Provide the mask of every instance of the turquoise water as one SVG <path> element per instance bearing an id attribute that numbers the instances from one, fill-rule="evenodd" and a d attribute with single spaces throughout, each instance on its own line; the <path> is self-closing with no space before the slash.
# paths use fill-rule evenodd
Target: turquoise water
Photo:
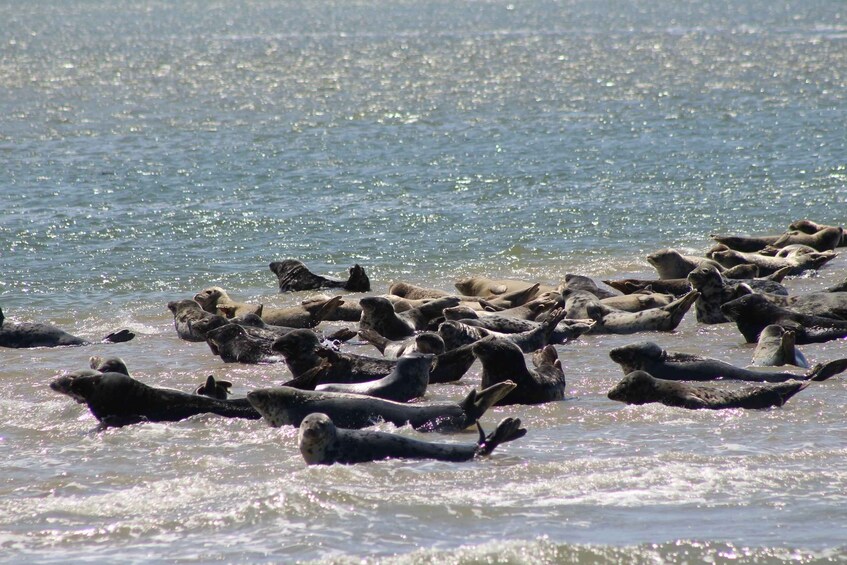
<path id="1" fill-rule="evenodd" d="M 51 321 L 91 340 L 124 325 L 140 335 L 130 344 L 59 351 L 0 351 L 7 399 L 0 404 L 4 427 L 0 544 L 8 560 L 279 561 L 398 555 L 402 561 L 441 561 L 461 547 L 465 562 L 501 555 L 510 561 L 657 560 L 739 555 L 750 561 L 844 558 L 847 431 L 840 416 L 847 392 L 837 379 L 780 410 L 749 414 L 682 414 L 670 408 L 621 408 L 602 395 L 620 377 L 607 349 L 635 339 L 598 336 L 558 350 L 568 373 L 571 401 L 521 410 L 531 434 L 488 462 L 466 466 L 394 462 L 353 468 L 305 469 L 292 443 L 294 432 L 210 419 L 89 434 L 94 418 L 44 386 L 55 373 L 84 367 L 90 354 L 120 354 L 139 379 L 188 389 L 210 373 L 233 380 L 239 393 L 286 379 L 285 367 L 228 367 L 201 345 L 177 341 L 165 303 L 216 284 L 241 299 L 279 305 L 304 298 L 278 295 L 268 262 L 297 257 L 317 272 L 341 275 L 355 262 L 365 266 L 377 293 L 396 280 L 449 289 L 457 277 L 474 274 L 555 282 L 571 271 L 599 278 L 654 275 L 644 256 L 664 246 L 704 253 L 711 233 L 778 233 L 796 218 L 843 225 L 847 216 L 847 11 L 842 1 L 782 2 L 574 1 L 143 2 L 139 1 L 0 2 L 0 306 L 9 319 Z M 699 327 L 690 315 L 676 334 L 647 338 L 746 365 L 751 353 L 731 326 Z M 790 282 L 794 291 L 819 289 L 845 277 L 841 256 L 818 275 Z M 477 383 L 477 367 L 459 386 L 433 387 L 432 398 L 455 398 Z M 814 362 L 846 355 L 843 341 L 808 348 Z"/>

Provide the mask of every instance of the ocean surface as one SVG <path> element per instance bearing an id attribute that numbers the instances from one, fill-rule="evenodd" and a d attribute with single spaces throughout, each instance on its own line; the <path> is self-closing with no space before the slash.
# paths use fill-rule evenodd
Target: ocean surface
<path id="1" fill-rule="evenodd" d="M 273 306 L 296 303 L 315 293 L 280 294 L 268 262 L 297 257 L 317 273 L 343 275 L 354 262 L 365 266 L 377 294 L 397 280 L 450 290 L 457 277 L 480 275 L 557 283 L 569 272 L 601 279 L 656 276 L 644 257 L 665 247 L 702 255 L 710 246 L 710 234 L 774 234 L 801 217 L 841 226 L 847 221 L 847 4 L 840 0 L 310 1 L 0 0 L 0 307 L 10 321 L 47 321 L 93 341 L 120 327 L 138 334 L 131 343 L 55 349 L 0 350 L 0 563 L 374 562 L 409 563 L 752 563 L 847 562 L 847 381 L 841 376 L 809 388 L 778 410 L 689 411 L 656 405 L 624 406 L 604 395 L 624 375 L 608 355 L 610 348 L 641 340 L 746 366 L 753 353 L 733 324 L 701 326 L 690 312 L 675 333 L 585 337 L 557 348 L 569 383 L 565 402 L 492 409 L 481 421 L 487 430 L 505 416 L 520 416 L 529 433 L 485 459 L 463 464 L 399 461 L 308 469 L 296 448 L 296 429 L 208 416 L 94 432 L 96 421 L 86 408 L 47 388 L 54 376 L 86 367 L 90 355 L 120 355 L 136 379 L 190 391 L 210 374 L 233 381 L 236 396 L 289 379 L 285 364 L 226 365 L 204 345 L 178 340 L 166 304 L 217 284 L 237 299 Z M 786 281 L 794 293 L 821 289 L 845 279 L 847 254 L 817 272 Z M 459 399 L 480 382 L 477 364 L 459 383 L 429 387 L 428 400 Z M 801 347 L 812 363 L 847 357 L 847 341 Z M 470 433 L 426 437 L 444 442 L 474 442 Z M 347 350 L 378 356 L 371 345 L 352 343 Z M 411 428 L 376 427 L 420 438 Z"/>

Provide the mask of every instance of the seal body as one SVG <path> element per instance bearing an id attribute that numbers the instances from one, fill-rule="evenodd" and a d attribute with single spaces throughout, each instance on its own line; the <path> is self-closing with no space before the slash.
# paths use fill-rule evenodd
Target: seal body
<path id="1" fill-rule="evenodd" d="M 727 379 L 758 382 L 784 382 L 790 380 L 822 380 L 847 369 L 847 359 L 836 360 L 816 367 L 811 371 L 806 373 L 784 371 L 782 372 L 744 369 L 719 360 L 688 354 L 664 351 L 658 344 L 651 342 L 640 342 L 612 349 L 609 354 L 611 359 L 620 365 L 625 375 L 634 371 L 644 371 L 657 378 L 668 380 L 695 381 L 704 381 Z"/>
<path id="2" fill-rule="evenodd" d="M 280 292 L 311 290 L 326 288 L 335 288 L 342 289 L 352 292 L 370 292 L 370 282 L 363 268 L 357 264 L 349 269 L 349 279 L 341 279 L 313 274 L 300 260 L 289 259 L 270 263 L 269 268 L 277 276 Z"/>
<path id="3" fill-rule="evenodd" d="M 781 406 L 794 395 L 808 386 L 810 382 L 788 382 L 744 388 L 734 390 L 658 379 L 643 371 L 635 371 L 627 375 L 607 393 L 609 399 L 632 404 L 661 403 L 668 406 L 692 409 L 728 409 L 732 408 L 759 409 Z"/>
<path id="4" fill-rule="evenodd" d="M 595 320 L 595 324 L 588 333 L 595 334 L 628 334 L 646 331 L 673 331 L 679 324 L 691 306 L 700 295 L 696 290 L 691 292 L 663 307 L 648 309 L 637 313 L 616 311 L 607 307 L 586 293 L 579 293 L 571 295 L 566 301 L 565 306 L 568 317 L 584 317 Z"/>
<path id="5" fill-rule="evenodd" d="M 514 388 L 515 384 L 508 381 L 480 391 L 473 391 L 461 402 L 401 403 L 355 394 L 298 390 L 290 387 L 282 387 L 252 390 L 247 396 L 248 400 L 272 427 L 287 425 L 299 426 L 304 418 L 313 413 L 320 412 L 330 417 L 337 426 L 350 429 L 360 429 L 381 421 L 392 423 L 397 426 L 409 425 L 421 431 L 460 431 L 474 424 L 491 406 Z"/>
<path id="6" fill-rule="evenodd" d="M 484 388 L 500 382 L 512 381 L 516 383 L 516 388 L 505 397 L 499 401 L 497 405 L 522 404 L 537 404 L 564 399 L 566 381 L 561 364 L 554 347 L 548 346 L 532 355 L 534 369 L 529 369 L 526 365 L 523 353 L 514 343 L 495 336 L 490 336 L 473 344 L 473 351 L 482 364 L 481 382 Z"/>
<path id="7" fill-rule="evenodd" d="M 520 420 L 508 419 L 501 421 L 496 430 L 487 437 L 482 434 L 478 444 L 470 445 L 428 442 L 384 432 L 339 429 L 326 414 L 317 413 L 308 415 L 301 423 L 298 434 L 298 445 L 306 464 L 331 464 L 338 463 L 347 464 L 367 462 L 394 458 L 417 459 L 432 459 L 456 462 L 466 461 L 480 455 L 487 455 L 500 443 L 513 440 L 525 435 L 527 430 L 520 428 Z"/>
<path id="8" fill-rule="evenodd" d="M 169 301 L 167 306 L 174 316 L 174 326 L 179 337 L 184 340 L 192 342 L 202 342 L 206 340 L 205 332 L 228 323 L 225 318 L 206 311 L 193 299 L 185 299 L 177 301 Z M 198 325 L 202 320 L 203 324 Z"/>
<path id="9" fill-rule="evenodd" d="M 90 345 L 92 343 L 68 333 L 53 325 L 42 323 L 18 323 L 6 322 L 2 310 L 0 310 L 0 347 L 15 348 L 78 346 Z M 105 337 L 102 341 L 106 343 L 116 343 L 128 341 L 134 338 L 134 334 L 128 330 L 121 330 Z"/>
<path id="10" fill-rule="evenodd" d="M 430 370 L 434 356 L 416 353 L 399 358 L 391 372 L 386 376 L 377 380 L 351 384 L 345 384 L 331 383 L 319 385 L 316 390 L 322 391 L 361 394 L 398 402 L 406 402 L 421 397 L 425 394 L 429 380 Z"/>
<path id="11" fill-rule="evenodd" d="M 655 252 L 647 256 L 647 260 L 656 270 L 661 279 L 681 279 L 686 277 L 693 270 L 702 265 L 712 265 L 720 271 L 724 271 L 724 267 L 715 261 L 704 257 L 684 255 L 674 249 L 664 249 Z"/>
<path id="12" fill-rule="evenodd" d="M 795 339 L 797 344 L 820 343 L 840 338 L 847 337 L 847 322 L 819 316 L 812 316 L 795 312 L 778 306 L 760 294 L 750 294 L 724 304 L 721 309 L 725 316 L 736 323 L 737 327 L 748 343 L 756 343 L 759 336 L 766 326 L 774 324 L 782 326 L 795 332 Z"/>
<path id="13" fill-rule="evenodd" d="M 244 399 L 220 400 L 170 389 L 152 387 L 121 373 L 105 373 L 87 374 L 81 373 L 59 377 L 50 383 L 51 389 L 69 396 L 86 405 L 92 413 L 104 426 L 120 426 L 141 422 L 178 421 L 201 413 L 211 413 L 226 417 L 259 419 L 261 415 Z"/>

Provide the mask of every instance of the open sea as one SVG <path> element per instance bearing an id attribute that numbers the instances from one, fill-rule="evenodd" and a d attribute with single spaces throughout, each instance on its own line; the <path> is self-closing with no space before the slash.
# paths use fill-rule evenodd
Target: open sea
<path id="1" fill-rule="evenodd" d="M 136 379 L 190 391 L 210 374 L 233 381 L 236 396 L 289 379 L 285 364 L 226 365 L 203 344 L 178 340 L 166 303 L 219 284 L 238 300 L 277 306 L 296 303 L 315 293 L 280 294 L 268 262 L 297 257 L 317 273 L 343 275 L 354 262 L 366 267 L 376 294 L 397 280 L 451 291 L 457 277 L 476 275 L 557 283 L 568 273 L 608 278 L 656 278 L 645 255 L 667 246 L 698 255 L 710 248 L 710 234 L 776 234 L 801 217 L 841 226 L 847 221 L 847 4 L 841 0 L 346 0 L 330 1 L 210 0 L 0 0 L 0 307 L 10 321 L 47 321 L 93 341 L 123 326 L 138 334 L 130 343 L 58 349 L 0 350 L 0 562 L 7 563 L 611 563 L 846 563 L 847 554 L 847 377 L 837 377 L 806 390 L 780 409 L 691 411 L 658 405 L 626 406 L 604 396 L 624 374 L 607 354 L 615 346 L 642 340 L 747 366 L 753 351 L 733 325 L 698 325 L 692 309 L 674 333 L 585 337 L 557 348 L 569 383 L 565 402 L 491 409 L 481 421 L 487 430 L 505 416 L 521 417 L 529 433 L 483 460 L 458 463 L 401 461 L 308 468 L 297 451 L 295 429 L 203 415 L 176 423 L 135 425 L 98 433 L 89 410 L 46 386 L 55 375 L 87 367 L 89 355 L 121 356 Z M 846 278 L 847 252 L 818 272 L 786 281 L 793 293 L 822 289 Z M 428 400 L 458 400 L 479 383 L 478 364 L 458 383 L 429 387 Z M 800 347 L 812 363 L 847 357 L 847 340 Z M 444 442 L 474 442 L 476 432 L 424 438 Z M 375 348 L 356 341 L 347 350 L 378 356 Z M 414 430 L 382 424 L 376 428 L 420 438 Z"/>

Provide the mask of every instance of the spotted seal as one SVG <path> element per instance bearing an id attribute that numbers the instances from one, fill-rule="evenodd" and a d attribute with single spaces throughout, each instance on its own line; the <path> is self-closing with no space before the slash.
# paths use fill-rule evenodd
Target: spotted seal
<path id="1" fill-rule="evenodd" d="M 383 355 L 386 359 L 396 359 L 408 353 L 415 352 L 426 353 L 437 355 L 445 352 L 445 345 L 441 336 L 435 332 L 423 332 L 405 340 L 389 340 L 372 330 L 366 329 L 358 331 L 358 335 L 364 340 L 375 346 Z"/>
<path id="2" fill-rule="evenodd" d="M 263 304 L 249 304 L 232 300 L 226 290 L 218 286 L 212 286 L 204 289 L 197 293 L 193 298 L 201 307 L 205 311 L 213 314 L 217 314 L 229 318 L 249 313 L 261 315 L 263 310 Z"/>
<path id="3" fill-rule="evenodd" d="M 687 278 L 692 288 L 700 293 L 694 305 L 697 322 L 705 324 L 718 324 L 730 322 L 719 309 L 721 305 L 744 295 L 754 292 L 751 286 L 744 283 L 740 284 L 730 284 L 717 269 L 710 265 L 702 265 L 691 271 Z"/>
<path id="4" fill-rule="evenodd" d="M 49 384 L 52 390 L 69 396 L 78 402 L 86 404 L 91 412 L 103 426 L 117 427 L 142 422 L 178 421 L 198 414 L 209 413 L 234 418 L 259 419 L 260 415 L 245 399 L 221 400 L 171 389 L 152 387 L 124 374 L 111 372 L 93 374 L 89 371 L 80 371 L 56 378 Z"/>
<path id="5" fill-rule="evenodd" d="M 444 309 L 445 318 L 449 321 L 458 321 L 464 324 L 502 333 L 515 333 L 528 332 L 543 326 L 543 322 L 531 321 L 494 314 L 478 315 L 476 312 L 460 307 Z M 565 343 L 589 332 L 596 322 L 590 319 L 571 319 L 565 318 L 557 324 L 550 335 L 549 342 L 553 344 Z"/>
<path id="6" fill-rule="evenodd" d="M 756 382 L 784 382 L 788 380 L 822 380 L 847 370 L 847 358 L 816 366 L 806 373 L 794 372 L 781 372 L 745 369 L 719 360 L 691 354 L 665 351 L 654 342 L 639 342 L 612 349 L 609 354 L 612 360 L 620 365 L 624 374 L 639 370 L 647 372 L 658 378 L 667 380 L 704 381 L 727 379 Z"/>
<path id="7" fill-rule="evenodd" d="M 644 310 L 636 313 L 615 311 L 605 306 L 594 297 L 586 293 L 572 293 L 565 302 L 568 317 L 593 319 L 597 322 L 588 333 L 593 334 L 629 334 L 646 331 L 673 331 L 681 322 L 687 312 L 699 296 L 697 290 L 691 292 L 663 307 Z"/>
<path id="8" fill-rule="evenodd" d="M 711 386 L 699 385 L 659 379 L 643 371 L 635 371 L 628 374 L 608 392 L 607 397 L 612 400 L 638 405 L 657 402 L 668 406 L 692 409 L 729 409 L 733 408 L 760 409 L 782 406 L 788 399 L 811 384 L 810 381 L 799 382 L 795 381 L 741 388 L 733 390 Z"/>
<path id="9" fill-rule="evenodd" d="M 685 278 L 694 269 L 702 265 L 711 265 L 720 271 L 725 271 L 724 267 L 715 261 L 708 258 L 688 255 L 685 255 L 674 249 L 662 249 L 648 255 L 647 260 L 656 270 L 661 279 L 676 279 Z"/>
<path id="10" fill-rule="evenodd" d="M 367 462 L 393 458 L 416 459 L 432 459 L 455 462 L 467 461 L 476 457 L 489 455 L 498 445 L 524 436 L 526 432 L 519 419 L 508 418 L 501 421 L 494 432 L 486 437 L 480 426 L 480 439 L 475 445 L 469 445 L 427 442 L 385 432 L 339 429 L 326 414 L 316 413 L 308 416 L 301 422 L 298 434 L 298 445 L 305 462 L 310 465 L 318 464 L 327 465 L 336 463 L 347 464 Z"/>
<path id="11" fill-rule="evenodd" d="M 474 296 L 484 298 L 488 298 L 511 292 L 519 292 L 535 285 L 537 283 L 518 280 L 506 279 L 493 279 L 485 277 L 474 276 L 461 279 L 455 282 L 455 287 L 463 296 Z M 539 292 L 545 292 L 556 289 L 550 286 L 540 286 Z"/>
<path id="12" fill-rule="evenodd" d="M 564 399 L 566 382 L 561 363 L 553 346 L 547 346 L 533 353 L 532 358 L 534 369 L 529 369 L 526 365 L 523 353 L 513 342 L 494 336 L 489 336 L 473 344 L 473 351 L 482 364 L 481 382 L 483 387 L 507 381 L 514 381 L 517 385 L 515 389 L 499 401 L 496 405 L 523 404 L 538 404 Z"/>
<path id="13" fill-rule="evenodd" d="M 769 299 L 760 294 L 750 294 L 726 303 L 721 306 L 721 310 L 728 319 L 735 322 L 738 328 L 748 343 L 755 343 L 763 329 L 767 326 L 773 324 L 782 326 L 795 332 L 795 339 L 797 344 L 821 343 L 835 339 L 847 337 L 847 321 L 843 321 L 819 316 L 812 316 L 795 312 L 772 303 Z"/>
<path id="14" fill-rule="evenodd" d="M 397 313 L 389 301 L 382 297 L 366 297 L 359 300 L 362 307 L 362 316 L 359 322 L 359 330 L 368 329 L 375 331 L 387 339 L 397 340 L 411 336 L 417 331 L 426 331 L 432 321 L 443 316 L 442 312 L 444 308 L 459 305 L 460 299 L 456 297 L 443 297 L 404 312 Z"/>
<path id="15" fill-rule="evenodd" d="M 809 365 L 805 357 L 796 346 L 794 332 L 777 325 L 768 325 L 760 334 L 756 348 L 753 355 L 752 364 L 756 366 L 775 366 L 792 365 L 807 369 Z"/>
<path id="16" fill-rule="evenodd" d="M 174 316 L 174 326 L 179 338 L 191 342 L 202 342 L 206 340 L 206 333 L 215 328 L 227 324 L 227 320 L 223 317 L 203 310 L 199 303 L 192 299 L 181 300 L 168 302 L 167 307 Z"/>
<path id="17" fill-rule="evenodd" d="M 793 222 L 789 225 L 789 229 L 794 230 L 801 231 L 808 234 L 813 234 L 822 230 L 831 228 L 842 229 L 842 236 L 838 246 L 843 247 L 847 246 L 847 233 L 840 226 L 831 226 L 817 223 L 806 218 L 805 220 L 800 220 Z"/>
<path id="18" fill-rule="evenodd" d="M 55 326 L 44 323 L 14 323 L 6 320 L 1 308 L 0 310 L 0 347 L 13 348 L 55 347 L 70 346 L 84 346 L 93 344 L 84 339 L 68 333 Z M 118 343 L 131 341 L 136 335 L 127 329 L 123 329 L 105 336 L 100 343 Z"/>
<path id="19" fill-rule="evenodd" d="M 352 292 L 369 292 L 371 288 L 369 279 L 361 266 L 357 264 L 350 268 L 348 279 L 341 279 L 313 274 L 300 260 L 289 259 L 289 260 L 271 262 L 269 268 L 278 278 L 280 292 L 315 290 L 323 288 L 337 288 Z"/>
<path id="20" fill-rule="evenodd" d="M 565 310 L 560 308 L 553 312 L 553 315 L 533 329 L 524 332 L 514 333 L 503 333 L 472 325 L 466 324 L 460 321 L 446 321 L 439 325 L 438 331 L 442 338 L 447 350 L 474 343 L 489 336 L 494 335 L 513 342 L 525 353 L 531 353 L 549 344 L 563 343 L 559 341 L 553 341 L 554 332 L 565 315 Z"/>
<path id="21" fill-rule="evenodd" d="M 322 391 L 360 394 L 400 402 L 406 402 L 421 397 L 425 394 L 429 380 L 429 375 L 434 356 L 429 354 L 412 353 L 399 358 L 389 374 L 377 380 L 351 384 L 329 383 L 316 386 L 316 390 Z"/>
<path id="22" fill-rule="evenodd" d="M 837 255 L 831 252 L 820 252 L 802 253 L 785 256 L 770 256 L 759 253 L 748 253 L 736 251 L 729 249 L 721 249 L 721 245 L 708 252 L 707 256 L 711 258 L 725 268 L 729 268 L 746 263 L 752 264 L 758 267 L 760 275 L 765 276 L 789 267 L 788 275 L 799 275 L 808 270 L 817 270 Z"/>
<path id="23" fill-rule="evenodd" d="M 270 426 L 275 427 L 286 425 L 299 426 L 305 417 L 313 413 L 325 413 L 339 427 L 350 429 L 360 429 L 381 421 L 389 422 L 397 426 L 409 425 L 420 431 L 461 431 L 474 424 L 487 410 L 517 386 L 512 382 L 504 382 L 479 391 L 473 390 L 459 403 L 441 402 L 400 403 L 357 394 L 310 391 L 286 387 L 257 389 L 247 393 L 247 398 Z"/>

